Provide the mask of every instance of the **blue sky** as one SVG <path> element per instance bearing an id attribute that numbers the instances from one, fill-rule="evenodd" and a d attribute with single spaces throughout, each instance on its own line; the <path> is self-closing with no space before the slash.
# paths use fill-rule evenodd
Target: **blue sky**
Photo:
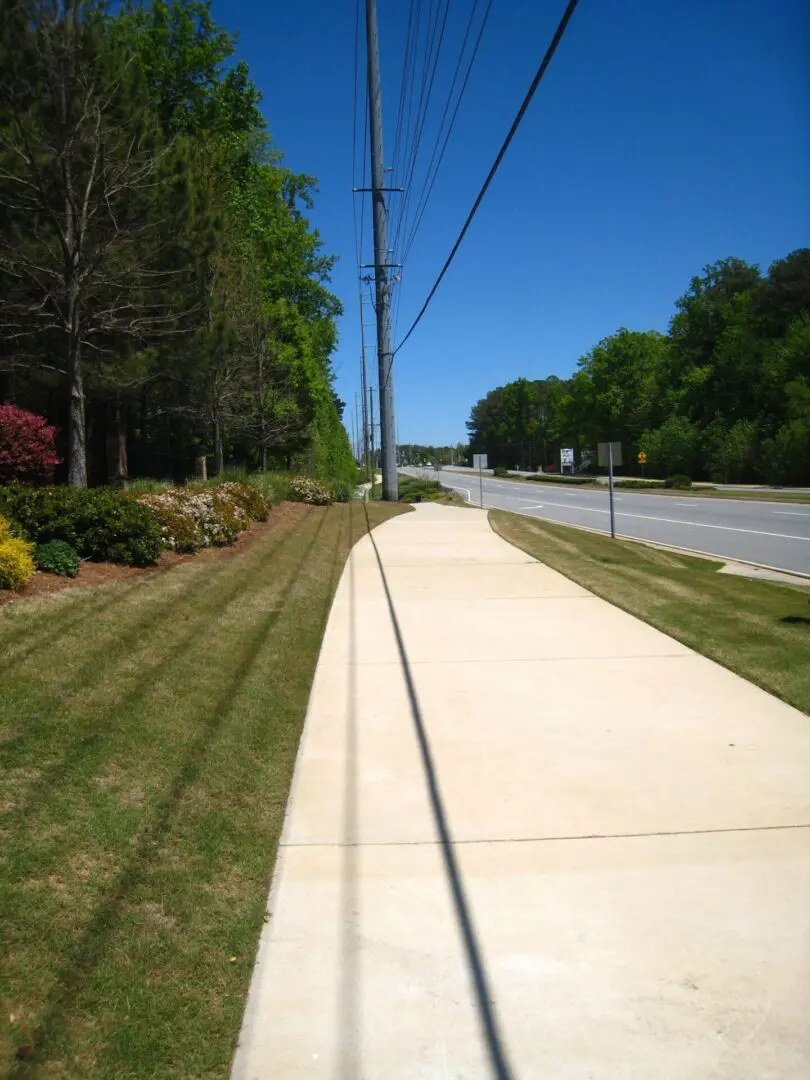
<path id="1" fill-rule="evenodd" d="M 443 443 L 465 439 L 465 421 L 474 402 L 492 388 L 518 377 L 568 376 L 588 348 L 620 327 L 666 329 L 676 298 L 705 263 L 730 255 L 766 265 L 810 240 L 810 87 L 806 58 L 810 11 L 801 0 L 677 0 L 583 0 L 453 266 L 423 320 L 395 361 L 398 434 L 402 442 Z M 322 234 L 326 250 L 339 256 L 332 286 L 345 305 L 335 363 L 338 393 L 348 402 L 348 421 L 359 384 L 359 327 L 351 188 L 355 0 L 311 0 L 306 5 L 214 0 L 214 17 L 239 36 L 238 55 L 249 62 L 274 140 L 291 168 L 317 176 L 319 192 L 311 219 Z M 408 328 L 444 261 L 522 99 L 564 7 L 562 0 L 495 0 L 483 42 L 428 209 L 403 274 L 397 342 Z M 387 161 L 391 162 L 408 8 L 407 0 L 378 0 Z M 430 150 L 471 0 L 453 0 L 423 145 Z M 366 228 L 365 262 L 371 259 L 370 228 Z"/>

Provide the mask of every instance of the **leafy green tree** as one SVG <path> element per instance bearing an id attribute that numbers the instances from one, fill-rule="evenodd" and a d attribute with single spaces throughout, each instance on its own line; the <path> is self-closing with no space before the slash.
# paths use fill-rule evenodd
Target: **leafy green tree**
<path id="1" fill-rule="evenodd" d="M 643 433 L 640 442 L 640 449 L 646 452 L 651 472 L 664 476 L 679 474 L 693 476 L 696 472 L 700 456 L 700 432 L 697 426 L 685 417 L 676 415 L 669 417 L 659 428 Z"/>

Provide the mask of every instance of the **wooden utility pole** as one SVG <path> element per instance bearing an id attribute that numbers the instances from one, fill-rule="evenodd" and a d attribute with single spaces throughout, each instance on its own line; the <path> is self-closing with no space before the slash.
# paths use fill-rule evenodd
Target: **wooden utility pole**
<path id="1" fill-rule="evenodd" d="M 382 129 L 382 113 L 376 0 L 366 0 L 367 66 L 371 158 L 372 204 L 374 243 L 374 269 L 376 300 L 378 372 L 381 460 L 383 483 L 383 499 L 395 502 L 398 498 L 393 385 L 393 355 L 391 339 L 391 264 L 389 260 L 387 229 L 387 208 L 385 198 L 385 174 Z"/>

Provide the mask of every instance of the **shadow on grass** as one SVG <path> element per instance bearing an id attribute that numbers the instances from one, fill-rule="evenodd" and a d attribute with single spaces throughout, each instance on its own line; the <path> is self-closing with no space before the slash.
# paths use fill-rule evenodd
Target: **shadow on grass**
<path id="1" fill-rule="evenodd" d="M 790 616 L 785 616 L 780 619 L 780 623 L 795 625 L 806 625 L 810 626 L 810 617 L 803 616 L 789 615 Z"/>
<path id="2" fill-rule="evenodd" d="M 62 619 L 54 615 L 52 608 L 47 611 L 38 611 L 32 626 L 21 633 L 15 633 L 16 643 L 34 637 L 32 643 L 22 650 L 12 648 L 0 671 L 19 667 L 33 654 L 61 639 L 90 618 L 96 618 L 127 599 L 138 590 L 147 588 L 164 575 L 180 567 L 173 567 L 166 570 L 140 576 L 128 584 L 114 583 L 110 586 L 101 585 L 94 587 L 102 593 L 99 603 L 92 603 L 97 598 L 88 599 L 85 589 L 71 590 L 80 609 L 66 611 Z M 157 605 L 157 611 L 150 611 L 141 619 L 133 622 L 128 636 L 106 643 L 93 652 L 79 674 L 94 667 L 98 656 L 110 657 L 126 653 L 130 644 L 139 637 L 139 628 L 152 623 L 156 613 L 174 604 L 174 597 L 170 595 Z M 219 561 L 215 569 L 201 575 L 199 583 L 189 586 L 184 593 L 187 598 L 207 589 L 211 589 L 229 569 L 229 560 L 225 558 Z M 43 622 L 48 627 L 47 635 L 38 634 Z M 252 550 L 245 554 L 250 557 Z M 112 595 L 106 590 L 111 589 Z"/>
<path id="3" fill-rule="evenodd" d="M 198 581 L 183 592 L 183 603 L 199 599 L 206 602 L 197 617 L 184 623 L 184 630 L 159 662 L 144 667 L 139 673 L 142 680 L 145 675 L 155 679 L 199 643 L 199 630 L 210 622 L 211 615 L 210 606 L 222 597 L 228 600 L 218 612 L 226 611 L 241 598 L 254 582 L 249 565 L 242 568 L 240 585 L 234 585 L 229 577 L 219 589 L 220 580 L 229 568 L 226 559 L 217 569 L 213 583 L 202 571 Z M 56 793 L 60 777 L 71 771 L 81 756 L 99 742 L 114 721 L 116 712 L 141 698 L 141 690 L 134 691 L 109 701 L 106 720 L 92 729 L 63 756 L 44 768 L 37 779 L 29 787 L 17 809 L 17 814 L 23 813 L 37 793 L 47 786 Z M 4 748 L 4 759 L 8 766 L 13 762 L 15 745 L 27 745 L 31 738 L 44 728 L 53 715 L 66 709 L 71 697 L 82 690 L 87 676 L 98 667 L 98 653 L 110 654 L 103 648 L 93 652 L 93 657 L 80 667 L 68 684 L 60 689 L 57 697 L 38 711 L 36 724 L 29 727 L 16 738 L 8 740 Z M 160 622 L 171 607 L 178 601 L 172 594 L 148 610 L 144 617 L 133 621 L 129 630 L 117 638 L 115 647 L 109 650 L 115 659 L 129 659 L 132 648 L 149 634 L 150 629 Z M 255 552 L 253 563 L 277 556 L 295 536 L 295 529 L 282 533 L 270 549 Z"/>
<path id="4" fill-rule="evenodd" d="M 130 857 L 122 868 L 107 898 L 97 906 L 91 920 L 79 938 L 68 951 L 68 956 L 57 972 L 54 981 L 55 989 L 47 1001 L 35 1032 L 26 1047 L 25 1057 L 15 1062 L 8 1074 L 8 1080 L 36 1077 L 41 1068 L 46 1068 L 49 1042 L 69 1015 L 76 995 L 102 960 L 109 939 L 118 927 L 122 909 L 129 896 L 145 877 L 149 866 L 160 853 L 162 843 L 170 830 L 174 813 L 189 788 L 198 780 L 206 754 L 233 710 L 235 698 L 241 685 L 250 673 L 284 609 L 326 521 L 325 513 L 302 552 L 273 609 L 265 615 L 223 690 L 214 703 L 198 737 L 188 751 L 171 785 L 158 802 L 151 822 L 139 833 Z"/>
<path id="5" fill-rule="evenodd" d="M 62 602 L 68 609 L 60 613 L 50 602 L 50 598 L 41 598 L 41 604 L 49 603 L 47 612 L 41 605 L 27 623 L 22 626 L 25 615 L 17 612 L 8 621 L 7 628 L 13 632 L 14 643 L 0 667 L 0 672 L 16 669 L 35 653 L 59 641 L 89 618 L 96 618 L 124 600 L 137 589 L 143 586 L 149 578 L 142 576 L 122 586 L 120 582 L 94 586 L 98 593 L 91 598 L 82 595 L 85 590 L 79 588 L 65 591 L 71 598 Z M 48 633 L 40 633 L 43 627 L 47 628 Z M 25 643 L 30 640 L 26 648 Z"/>
<path id="6" fill-rule="evenodd" d="M 499 1028 L 492 991 L 474 926 L 448 823 L 436 769 L 402 633 L 378 547 L 369 526 L 369 533 L 386 598 L 397 646 L 419 748 L 444 867 L 467 960 L 484 1043 L 489 1058 L 492 1076 L 497 1080 L 512 1080 L 513 1076 Z M 349 1080 L 348 1073 L 342 1080 Z"/>

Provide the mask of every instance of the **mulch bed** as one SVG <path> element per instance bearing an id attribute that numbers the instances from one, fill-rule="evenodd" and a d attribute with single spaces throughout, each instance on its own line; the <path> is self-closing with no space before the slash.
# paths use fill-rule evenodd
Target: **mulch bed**
<path id="1" fill-rule="evenodd" d="M 77 577 L 72 579 L 38 571 L 24 587 L 16 591 L 0 589 L 0 607 L 9 603 L 46 596 L 70 588 L 99 585 L 135 576 L 165 572 L 180 563 L 239 555 L 249 549 L 258 539 L 280 528 L 292 525 L 305 516 L 309 508 L 305 504 L 283 502 L 269 512 L 267 521 L 255 523 L 238 535 L 232 546 L 224 547 L 206 548 L 194 554 L 181 554 L 173 552 L 163 552 L 155 566 L 142 568 L 109 563 L 83 561 Z"/>

